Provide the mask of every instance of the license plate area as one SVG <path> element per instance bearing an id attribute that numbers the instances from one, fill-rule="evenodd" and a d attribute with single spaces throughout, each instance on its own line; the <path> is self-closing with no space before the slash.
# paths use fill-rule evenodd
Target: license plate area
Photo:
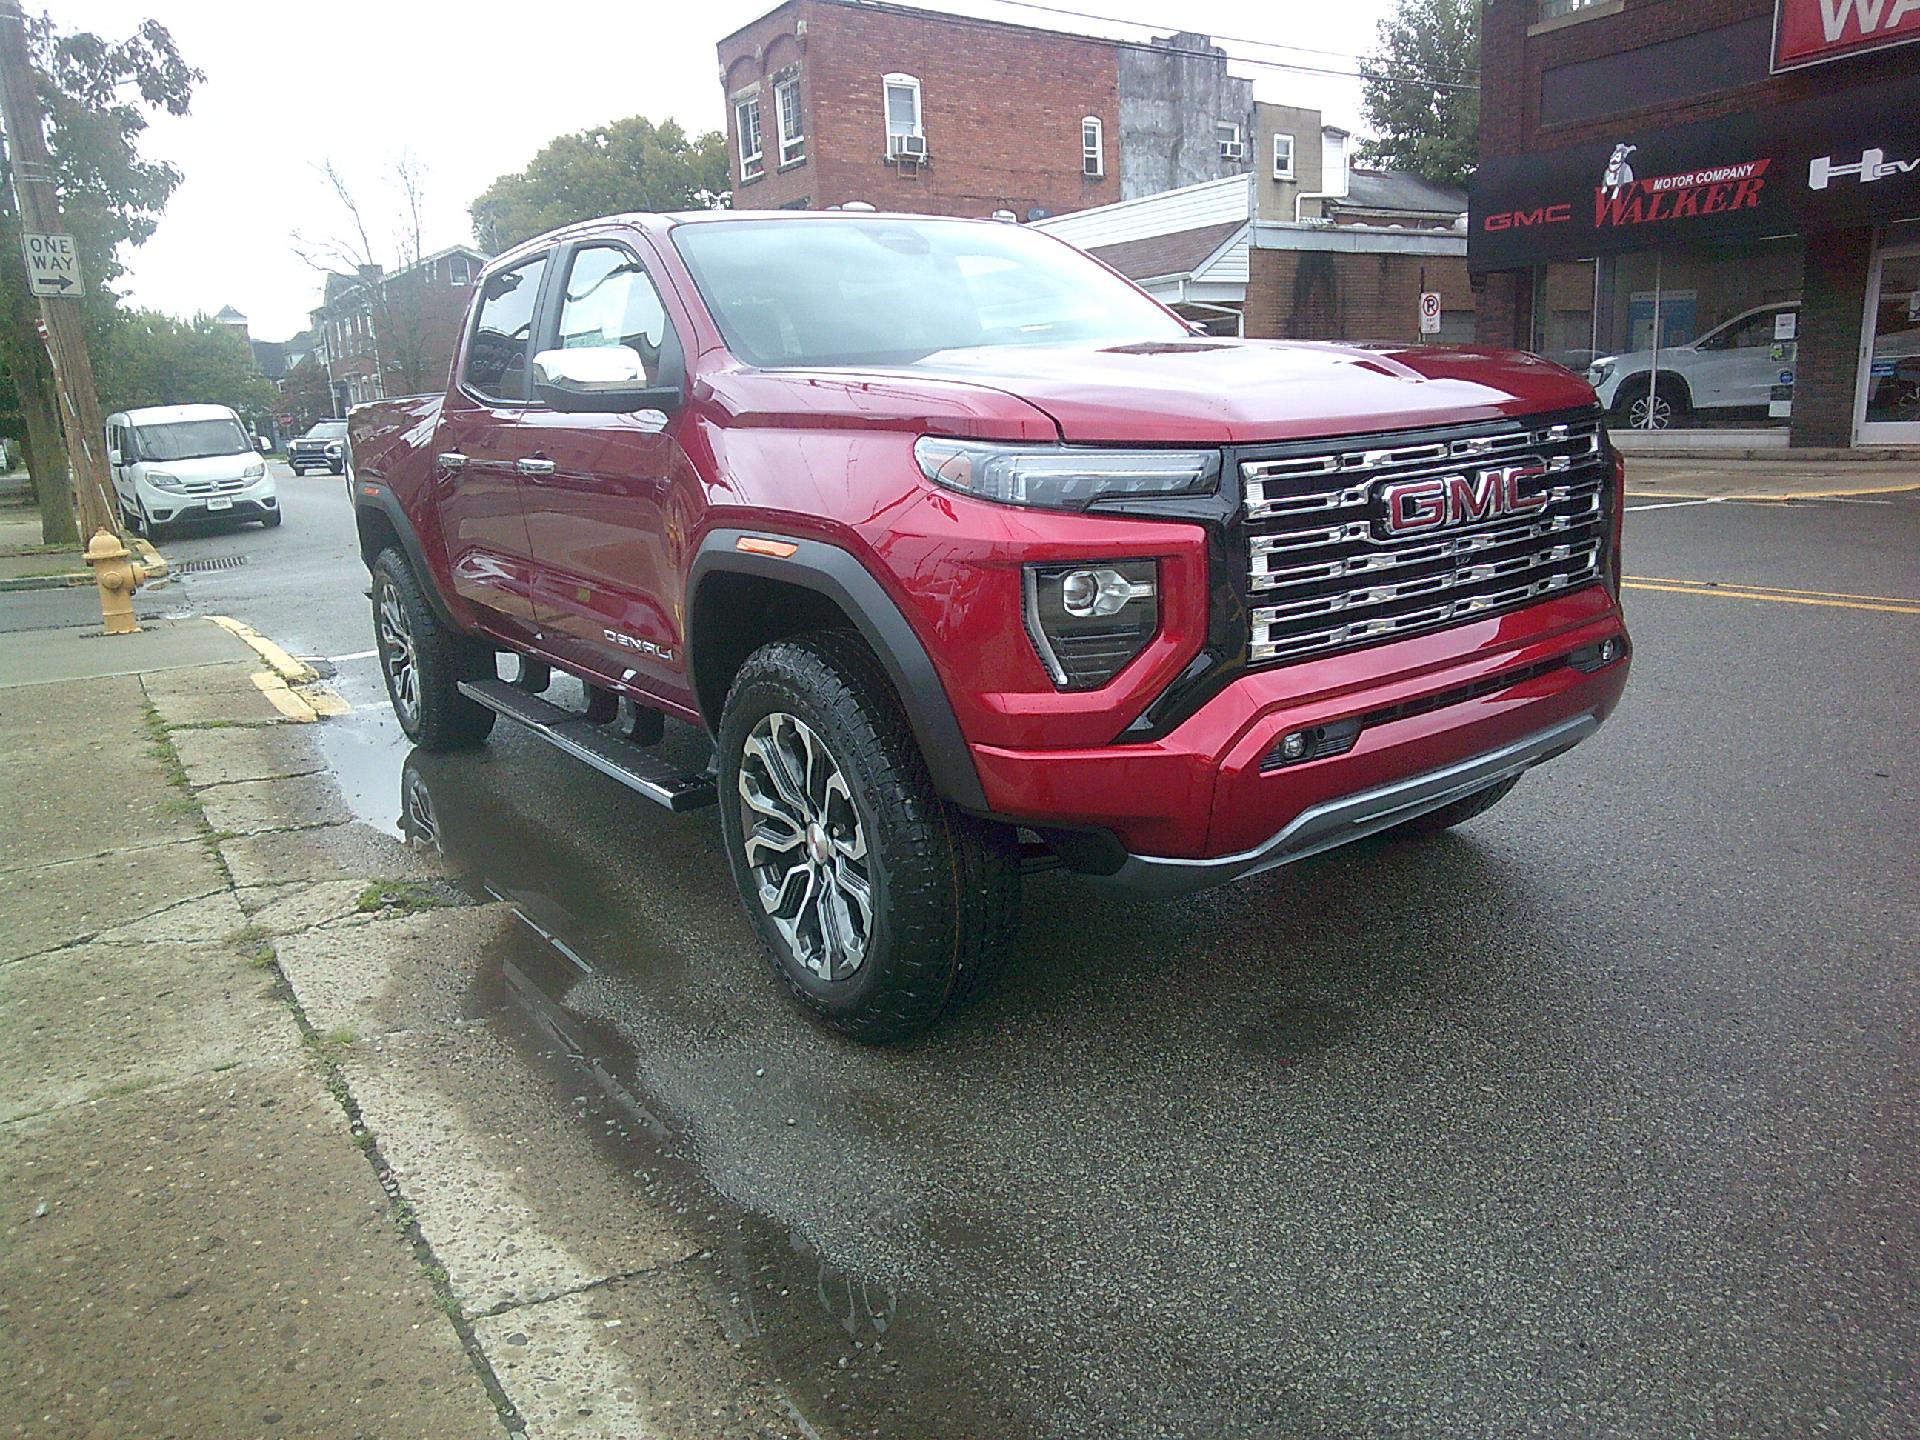
<path id="1" fill-rule="evenodd" d="M 214 497 L 207 500 L 206 504 L 209 511 L 218 511 L 231 509 L 233 503 L 230 497 Z"/>

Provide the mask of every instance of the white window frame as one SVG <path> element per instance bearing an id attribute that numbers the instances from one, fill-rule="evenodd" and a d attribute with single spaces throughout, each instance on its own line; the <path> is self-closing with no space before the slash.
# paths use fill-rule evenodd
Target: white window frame
<path id="1" fill-rule="evenodd" d="M 1088 115 L 1081 119 L 1083 164 L 1083 176 L 1087 178 L 1104 178 L 1104 129 L 1102 120 L 1098 116 Z"/>
<path id="2" fill-rule="evenodd" d="M 896 154 L 895 135 L 924 137 L 921 83 L 917 77 L 902 73 L 891 73 L 883 77 L 882 102 L 882 120 L 887 143 L 886 148 L 889 155 Z M 892 117 L 891 94 L 896 88 L 909 90 L 913 98 L 913 116 L 911 130 L 895 131 Z"/>
<path id="3" fill-rule="evenodd" d="M 775 83 L 773 92 L 780 165 L 785 166 L 805 159 L 804 114 L 801 109 L 800 79 L 797 74 Z M 796 133 L 788 134 L 788 118 L 784 98 L 790 92 L 793 97 L 795 117 L 801 124 Z"/>
<path id="4" fill-rule="evenodd" d="M 1296 178 L 1294 136 L 1276 132 L 1273 137 L 1273 161 L 1272 178 L 1279 180 L 1292 180 Z M 1283 165 L 1281 151 L 1284 143 L 1285 160 Z"/>
<path id="5" fill-rule="evenodd" d="M 447 257 L 449 284 L 456 287 L 470 285 L 472 281 L 472 263 L 470 257 L 463 255 L 455 255 Z"/>
<path id="6" fill-rule="evenodd" d="M 1226 148 L 1229 144 L 1239 148 L 1241 159 L 1245 157 L 1243 131 L 1241 125 L 1235 122 L 1221 120 L 1216 122 L 1216 136 L 1217 148 L 1220 158 L 1227 159 Z"/>
<path id="7" fill-rule="evenodd" d="M 741 181 L 753 179 L 764 173 L 764 125 L 761 110 L 761 98 L 756 92 L 734 101 L 734 112 Z M 747 124 L 747 112 L 752 111 L 753 123 L 751 127 Z M 753 150 L 748 149 L 750 128 L 751 128 Z"/>

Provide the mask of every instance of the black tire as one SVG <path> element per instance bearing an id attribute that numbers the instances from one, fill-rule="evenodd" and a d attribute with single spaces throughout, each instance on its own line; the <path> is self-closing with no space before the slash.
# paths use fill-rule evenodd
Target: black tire
<path id="1" fill-rule="evenodd" d="M 330 473 L 335 476 L 340 476 L 344 474 L 344 465 L 339 462 L 334 464 L 330 464 L 328 468 Z"/>
<path id="2" fill-rule="evenodd" d="M 295 477 L 303 477 L 305 473 L 305 468 L 297 465 L 289 464 L 289 468 Z"/>
<path id="3" fill-rule="evenodd" d="M 135 500 L 138 509 L 139 530 L 143 537 L 153 544 L 158 544 L 172 535 L 173 530 L 171 525 L 163 525 L 153 520 L 150 514 L 146 509 L 142 500 Z"/>
<path id="4" fill-rule="evenodd" d="M 494 669 L 492 649 L 441 624 L 405 557 L 396 547 L 381 551 L 373 566 L 373 603 L 376 644 L 390 699 L 403 730 L 413 743 L 428 752 L 468 748 L 483 742 L 495 724 L 495 712 L 463 696 L 456 687 L 460 680 L 490 677 Z M 402 676 L 410 668 L 411 685 Z"/>
<path id="5" fill-rule="evenodd" d="M 1692 413 L 1690 391 L 1685 382 L 1676 375 L 1661 373 L 1656 386 L 1644 375 L 1624 380 L 1616 393 L 1611 422 L 1615 428 L 1665 430 L 1682 426 Z M 1649 412 L 1655 423 L 1646 424 Z"/>
<path id="6" fill-rule="evenodd" d="M 265 513 L 262 518 L 262 523 L 265 528 L 278 528 L 283 522 L 283 512 L 277 507 Z"/>
<path id="7" fill-rule="evenodd" d="M 131 509 L 121 500 L 120 507 L 122 521 L 129 533 L 143 538 L 147 538 L 147 527 L 143 510 L 139 506 L 137 500 L 135 507 Z"/>
<path id="8" fill-rule="evenodd" d="M 776 974 L 802 1009 L 836 1031 L 869 1043 L 902 1040 L 923 1031 L 978 989 L 1012 933 L 1017 914 L 1019 877 L 1011 832 L 957 810 L 938 797 L 908 724 L 874 655 L 850 632 L 828 631 L 775 642 L 751 654 L 735 677 L 723 710 L 718 742 L 721 825 L 737 888 Z M 827 765 L 800 778 L 801 791 L 821 793 L 817 825 L 756 818 L 753 837 L 799 834 L 800 860 L 773 858 L 757 872 L 748 854 L 747 795 L 741 772 L 750 765 L 749 785 L 764 802 L 769 750 L 799 739 L 792 721 L 806 731 Z M 836 879 L 820 885 L 821 896 L 840 899 L 833 919 L 826 898 L 808 910 L 808 876 L 793 921 L 799 942 L 807 942 L 807 916 L 816 914 L 822 962 L 811 965 L 763 902 L 762 880 L 787 865 L 781 886 L 810 866 L 817 882 L 830 864 Z M 843 882 L 848 870 L 865 870 L 868 924 L 857 958 L 850 953 L 858 930 Z M 829 925 L 850 943 L 837 951 L 825 932 Z M 851 961 L 835 976 L 836 961 Z"/>
<path id="9" fill-rule="evenodd" d="M 1520 776 L 1514 775 L 1486 787 L 1448 805 L 1405 822 L 1393 828 L 1390 833 L 1396 836 L 1421 836 L 1438 834 L 1483 813 L 1504 798 L 1514 788 Z"/>

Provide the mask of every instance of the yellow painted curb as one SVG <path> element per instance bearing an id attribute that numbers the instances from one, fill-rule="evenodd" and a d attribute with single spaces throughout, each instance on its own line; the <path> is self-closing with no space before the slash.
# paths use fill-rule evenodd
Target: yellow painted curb
<path id="1" fill-rule="evenodd" d="M 311 723 L 319 718 L 317 712 L 279 676 L 271 672 L 261 671 L 250 677 L 254 685 L 284 718 L 295 723 Z"/>
<path id="2" fill-rule="evenodd" d="M 208 616 L 207 618 L 244 642 L 258 654 L 280 678 L 290 684 L 308 684 L 318 679 L 317 673 L 310 667 L 292 657 L 279 646 L 242 622 L 223 616 Z"/>

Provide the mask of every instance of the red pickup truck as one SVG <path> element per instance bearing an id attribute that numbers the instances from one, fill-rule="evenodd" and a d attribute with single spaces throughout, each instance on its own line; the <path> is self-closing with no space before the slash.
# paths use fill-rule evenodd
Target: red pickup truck
<path id="1" fill-rule="evenodd" d="M 1247 876 L 1389 828 L 1431 832 L 1486 810 L 1536 765 L 1589 736 L 1617 703 L 1629 665 L 1618 590 L 1622 468 L 1585 382 L 1526 354 L 1209 339 L 1103 266 L 1055 239 L 1006 223 L 860 213 L 617 216 L 556 231 L 499 256 L 483 274 L 446 395 L 358 406 L 350 415 L 349 472 L 386 682 L 404 730 L 427 750 L 478 744 L 502 715 L 671 809 L 717 803 L 732 875 L 778 976 L 825 1023 L 867 1039 L 900 1038 L 932 1023 L 1006 948 L 1022 870 L 1054 863 L 1114 885 L 1166 896 Z M 668 764 L 659 745 L 668 717 L 712 737 L 709 765 Z M 584 681 L 584 709 L 542 699 L 557 668 Z"/>

